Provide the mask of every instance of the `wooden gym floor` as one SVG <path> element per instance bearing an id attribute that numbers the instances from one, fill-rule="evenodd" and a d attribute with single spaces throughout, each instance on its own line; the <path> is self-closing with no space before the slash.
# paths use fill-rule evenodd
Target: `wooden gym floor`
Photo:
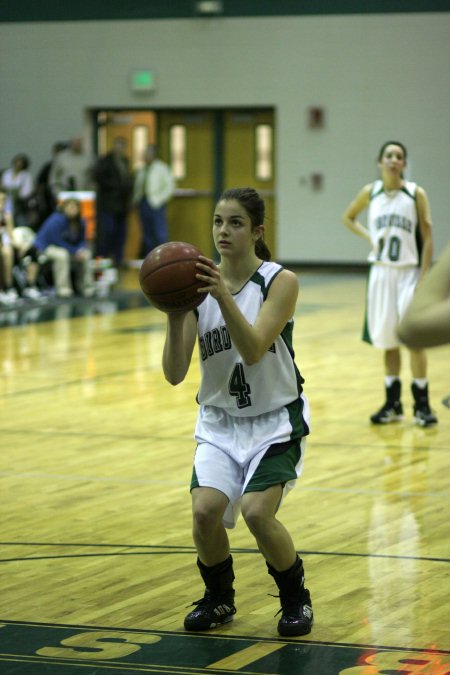
<path id="1" fill-rule="evenodd" d="M 1 443 L 0 468 L 2 540 L 0 544 L 0 670 L 3 675 L 106 675 L 132 673 L 183 674 L 230 673 L 288 675 L 415 673 L 439 675 L 450 674 L 449 562 L 450 346 L 428 350 L 431 400 L 440 422 L 435 428 L 421 429 L 412 424 L 409 368 L 405 357 L 403 372 L 405 421 L 381 428 L 371 426 L 367 418 L 383 402 L 382 355 L 360 341 L 365 289 L 365 275 L 305 271 L 300 274 L 301 289 L 296 319 L 296 359 L 305 379 L 313 420 L 303 476 L 279 512 L 304 560 L 316 621 L 311 635 L 296 639 L 280 639 L 276 632 L 278 601 L 273 583 L 242 519 L 230 537 L 235 562 L 237 615 L 234 622 L 210 634 L 186 634 L 182 623 L 189 604 L 203 595 L 191 535 L 189 484 L 194 446 L 192 434 L 196 414 L 197 360 L 184 384 L 172 389 L 164 380 L 160 366 L 165 317 L 145 303 L 137 288 L 137 271 L 122 273 L 121 288 L 110 297 L 91 301 L 81 300 L 0 313 L 0 425 Z"/>

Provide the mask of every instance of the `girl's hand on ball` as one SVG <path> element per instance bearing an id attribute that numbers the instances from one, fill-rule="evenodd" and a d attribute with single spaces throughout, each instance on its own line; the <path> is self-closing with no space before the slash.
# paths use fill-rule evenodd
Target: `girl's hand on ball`
<path id="1" fill-rule="evenodd" d="M 228 292 L 221 276 L 220 269 L 214 262 L 214 261 L 204 256 L 199 256 L 200 262 L 197 262 L 196 266 L 199 271 L 196 275 L 197 279 L 205 283 L 205 286 L 199 287 L 198 292 L 206 294 L 209 293 L 217 300 L 221 298 L 224 294 Z"/>

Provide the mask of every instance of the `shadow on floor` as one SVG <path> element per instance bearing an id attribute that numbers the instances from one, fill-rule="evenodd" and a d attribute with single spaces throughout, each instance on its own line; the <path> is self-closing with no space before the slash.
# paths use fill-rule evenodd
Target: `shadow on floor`
<path id="1" fill-rule="evenodd" d="M 124 310 L 148 306 L 148 303 L 140 291 L 117 290 L 112 292 L 106 297 L 97 297 L 89 298 L 75 297 L 68 299 L 61 299 L 54 297 L 47 297 L 44 302 L 21 301 L 13 305 L 0 307 L 0 327 L 26 325 L 26 324 L 76 318 L 96 314 L 108 314 Z"/>

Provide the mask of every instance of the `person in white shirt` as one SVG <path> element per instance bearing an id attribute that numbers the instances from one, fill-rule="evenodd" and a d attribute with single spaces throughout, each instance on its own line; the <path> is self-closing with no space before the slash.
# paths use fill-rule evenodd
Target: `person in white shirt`
<path id="1" fill-rule="evenodd" d="M 27 155 L 20 153 L 13 157 L 11 163 L 11 167 L 4 171 L 1 178 L 1 184 L 3 188 L 7 193 L 6 210 L 12 214 L 14 227 L 19 227 L 28 226 L 32 224 L 30 217 L 30 205 L 34 192 L 34 183 L 32 175 L 29 169 L 30 161 Z"/>
<path id="2" fill-rule="evenodd" d="M 18 298 L 17 292 L 13 285 L 13 280 L 12 271 L 14 259 L 13 234 L 14 227 L 11 214 L 7 207 L 7 192 L 4 188 L 0 186 L 0 308 L 4 305 L 9 305 L 15 303 Z"/>
<path id="3" fill-rule="evenodd" d="M 142 229 L 142 253 L 144 257 L 152 250 L 158 246 L 168 241 L 168 233 L 166 211 L 166 204 L 174 194 L 175 188 L 175 179 L 169 166 L 157 157 L 157 147 L 149 144 L 144 155 L 144 165 L 138 172 L 135 179 L 133 200 L 138 208 Z"/>
<path id="4" fill-rule="evenodd" d="M 49 175 L 49 184 L 55 199 L 58 200 L 59 193 L 63 191 L 81 191 L 91 189 L 93 185 L 92 178 L 92 162 L 89 156 L 84 152 L 82 137 L 75 137 L 70 140 L 68 148 L 58 152 L 52 164 Z"/>

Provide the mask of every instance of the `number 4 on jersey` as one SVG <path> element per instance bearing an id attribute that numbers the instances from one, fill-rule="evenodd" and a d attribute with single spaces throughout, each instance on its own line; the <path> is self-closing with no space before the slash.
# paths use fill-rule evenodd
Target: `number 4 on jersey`
<path id="1" fill-rule="evenodd" d="M 237 363 L 234 368 L 229 381 L 229 391 L 230 395 L 236 397 L 236 404 L 239 409 L 246 407 L 251 406 L 251 386 L 246 382 L 244 370 L 242 363 Z"/>

